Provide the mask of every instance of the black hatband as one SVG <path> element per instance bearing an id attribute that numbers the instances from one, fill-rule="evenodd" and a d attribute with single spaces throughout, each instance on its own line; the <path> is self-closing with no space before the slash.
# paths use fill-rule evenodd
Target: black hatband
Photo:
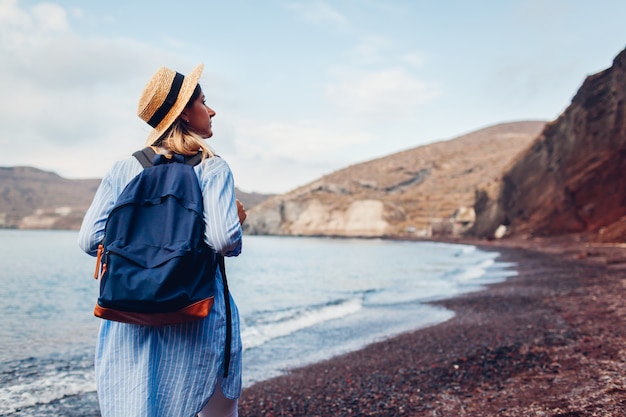
<path id="1" fill-rule="evenodd" d="M 184 77 L 183 75 L 177 72 L 172 82 L 169 93 L 162 104 L 157 110 L 147 123 L 155 129 L 158 125 L 164 118 L 171 109 L 176 101 L 177 98 L 183 83 Z"/>

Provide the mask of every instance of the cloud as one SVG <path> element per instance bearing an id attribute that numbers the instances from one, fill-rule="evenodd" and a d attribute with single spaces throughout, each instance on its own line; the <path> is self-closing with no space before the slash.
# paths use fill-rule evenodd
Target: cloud
<path id="1" fill-rule="evenodd" d="M 295 11 L 307 20 L 314 23 L 323 24 L 329 24 L 338 27 L 345 27 L 349 26 L 349 22 L 347 18 L 335 9 L 323 2 L 319 1 L 313 2 L 294 2 L 289 4 L 288 8 Z"/>
<path id="2" fill-rule="evenodd" d="M 26 46 L 20 41 L 29 39 L 26 36 L 18 36 L 26 31 L 42 34 L 52 32 L 66 31 L 68 29 L 67 14 L 64 9 L 57 5 L 49 3 L 45 3 L 37 4 L 26 10 L 20 8 L 17 0 L 0 0 L 0 36 L 4 44 L 13 43 L 18 46 Z M 14 32 L 15 28 L 19 31 Z M 13 37 L 10 35 L 19 35 Z"/>
<path id="3" fill-rule="evenodd" d="M 424 57 L 420 54 L 415 52 L 410 52 L 412 53 L 407 53 L 403 54 L 400 56 L 400 60 L 404 63 L 413 68 L 417 68 L 422 67 L 425 61 Z"/>
<path id="4" fill-rule="evenodd" d="M 362 38 L 357 46 L 351 51 L 350 55 L 354 61 L 364 64 L 376 64 L 384 61 L 385 58 L 383 54 L 391 45 L 390 41 L 386 38 L 382 36 L 377 36 L 369 35 Z"/>
<path id="5" fill-rule="evenodd" d="M 321 159 L 332 160 L 334 154 L 343 149 L 366 143 L 374 139 L 370 134 L 362 131 L 353 131 L 341 126 L 331 126 L 319 120 L 288 123 L 282 122 L 272 122 L 268 123 L 240 120 L 235 128 L 235 145 L 237 154 L 243 158 L 253 158 L 261 160 L 286 159 L 306 164 L 315 159 Z"/>
<path id="6" fill-rule="evenodd" d="M 383 116 L 388 119 L 406 119 L 411 117 L 417 107 L 432 100 L 440 95 L 440 88 L 436 85 L 427 83 L 419 79 L 402 67 L 390 67 L 377 70 L 364 71 L 346 70 L 335 70 L 336 81 L 327 87 L 326 92 L 327 99 L 340 110 L 360 116 Z"/>
<path id="7" fill-rule="evenodd" d="M 72 30 L 71 19 L 80 19 L 83 15 L 80 10 L 74 9 L 69 13 L 58 5 L 43 3 L 27 8 L 14 0 L 0 0 L 0 118 L 0 123 L 3 127 L 0 137 L 0 146 L 13 150 L 11 154 L 0 155 L 0 165 L 33 165 L 46 169 L 54 169 L 61 174 L 73 177 L 102 175 L 104 170 L 121 151 L 123 155 L 143 144 L 146 130 L 135 115 L 137 99 L 146 80 L 164 62 L 178 63 L 184 68 L 187 64 L 179 57 L 130 39 L 81 37 Z M 96 153 L 87 146 L 98 147 L 98 161 L 89 161 Z M 10 147 L 18 142 L 29 146 Z"/>
<path id="8" fill-rule="evenodd" d="M 250 192 L 273 193 L 280 194 L 291 190 L 308 183 L 317 178 L 341 168 L 345 167 L 345 164 L 319 159 L 313 159 L 306 163 L 289 158 L 273 158 L 269 159 L 255 158 L 245 158 L 236 155 L 232 156 L 228 155 L 227 161 L 232 169 L 236 186 L 243 191 Z"/>
<path id="9" fill-rule="evenodd" d="M 535 28 L 539 28 L 543 25 L 549 25 L 560 24 L 563 20 L 571 19 L 571 12 L 573 8 L 577 7 L 575 3 L 564 0 L 553 0 L 549 2 L 541 0 L 525 0 L 514 5 L 514 15 L 517 21 L 525 25 L 529 25 Z"/>

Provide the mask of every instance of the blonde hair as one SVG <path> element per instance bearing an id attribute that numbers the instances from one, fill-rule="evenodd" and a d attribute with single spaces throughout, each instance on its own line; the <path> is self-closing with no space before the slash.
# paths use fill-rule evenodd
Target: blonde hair
<path id="1" fill-rule="evenodd" d="M 195 155 L 198 151 L 202 151 L 202 162 L 206 159 L 214 156 L 214 152 L 205 144 L 204 138 L 192 131 L 186 123 L 178 115 L 171 126 L 164 131 L 162 135 L 155 140 L 149 136 L 146 142 L 146 146 L 153 148 L 156 153 L 159 153 L 159 147 L 171 152 L 182 155 Z M 189 107 L 201 94 L 201 87 L 197 83 L 185 107 Z"/>
<path id="2" fill-rule="evenodd" d="M 201 136 L 190 130 L 186 124 L 178 117 L 171 126 L 155 141 L 148 138 L 146 145 L 154 149 L 158 153 L 159 148 L 163 148 L 174 153 L 184 155 L 195 155 L 198 151 L 202 151 L 202 160 L 215 156 L 213 152 L 206 144 L 204 140 Z"/>

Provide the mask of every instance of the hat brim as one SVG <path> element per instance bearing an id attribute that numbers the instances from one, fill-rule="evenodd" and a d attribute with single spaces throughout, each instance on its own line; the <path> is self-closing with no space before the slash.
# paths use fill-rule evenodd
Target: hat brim
<path id="1" fill-rule="evenodd" d="M 153 144 L 175 121 L 180 115 L 189 101 L 198 83 L 203 71 L 204 64 L 198 64 L 189 74 L 185 76 L 178 96 L 174 104 L 170 110 L 160 123 L 154 128 L 150 132 L 148 136 L 148 141 Z"/>

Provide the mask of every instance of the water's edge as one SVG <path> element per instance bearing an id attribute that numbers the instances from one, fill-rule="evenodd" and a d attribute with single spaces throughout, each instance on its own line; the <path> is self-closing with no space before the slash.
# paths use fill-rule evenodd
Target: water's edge
<path id="1" fill-rule="evenodd" d="M 491 252 L 491 261 L 481 261 L 478 268 L 468 268 L 455 272 L 454 279 L 459 288 L 456 293 L 442 296 L 435 294 L 429 299 L 396 303 L 390 311 L 371 291 L 365 291 L 360 304 L 349 298 L 343 304 L 334 302 L 315 311 L 317 324 L 310 327 L 301 324 L 311 318 L 302 313 L 289 322 L 291 326 L 297 326 L 293 332 L 286 332 L 289 338 L 276 337 L 258 346 L 249 345 L 244 355 L 244 388 L 282 374 L 290 369 L 302 367 L 361 349 L 378 341 L 390 339 L 404 333 L 439 324 L 454 316 L 454 312 L 428 304 L 428 301 L 453 298 L 469 291 L 479 291 L 490 283 L 501 282 L 514 274 L 514 264 L 497 261 L 499 253 L 496 248 L 480 248 L 480 252 Z M 20 406 L 0 406 L 0 416 L 99 416 L 95 384 L 93 380 L 93 347 L 64 352 L 60 351 L 48 356 L 5 361 L 0 363 L 1 381 L 5 388 L 0 387 L 0 397 Z M 347 333 L 353 333 L 353 342 L 321 350 L 317 347 L 320 335 L 328 340 L 340 340 Z M 270 369 L 256 366 L 270 352 L 276 357 L 285 358 Z M 381 319 L 385 331 L 371 332 L 377 319 Z M 457 245 L 460 253 L 473 251 L 468 245 Z M 353 313 L 360 313 L 359 320 L 350 321 Z M 298 348 L 299 355 L 294 356 L 288 349 Z M 413 317 L 409 327 L 406 322 L 405 317 Z M 58 391 L 54 389 L 55 384 L 64 387 Z M 323 332 L 319 333 L 318 325 L 323 325 Z M 363 317 L 368 318 L 367 325 L 363 324 Z M 393 320 L 397 314 L 398 324 Z M 369 334 L 367 338 L 358 335 Z M 319 315 L 325 316 L 321 321 Z"/>

